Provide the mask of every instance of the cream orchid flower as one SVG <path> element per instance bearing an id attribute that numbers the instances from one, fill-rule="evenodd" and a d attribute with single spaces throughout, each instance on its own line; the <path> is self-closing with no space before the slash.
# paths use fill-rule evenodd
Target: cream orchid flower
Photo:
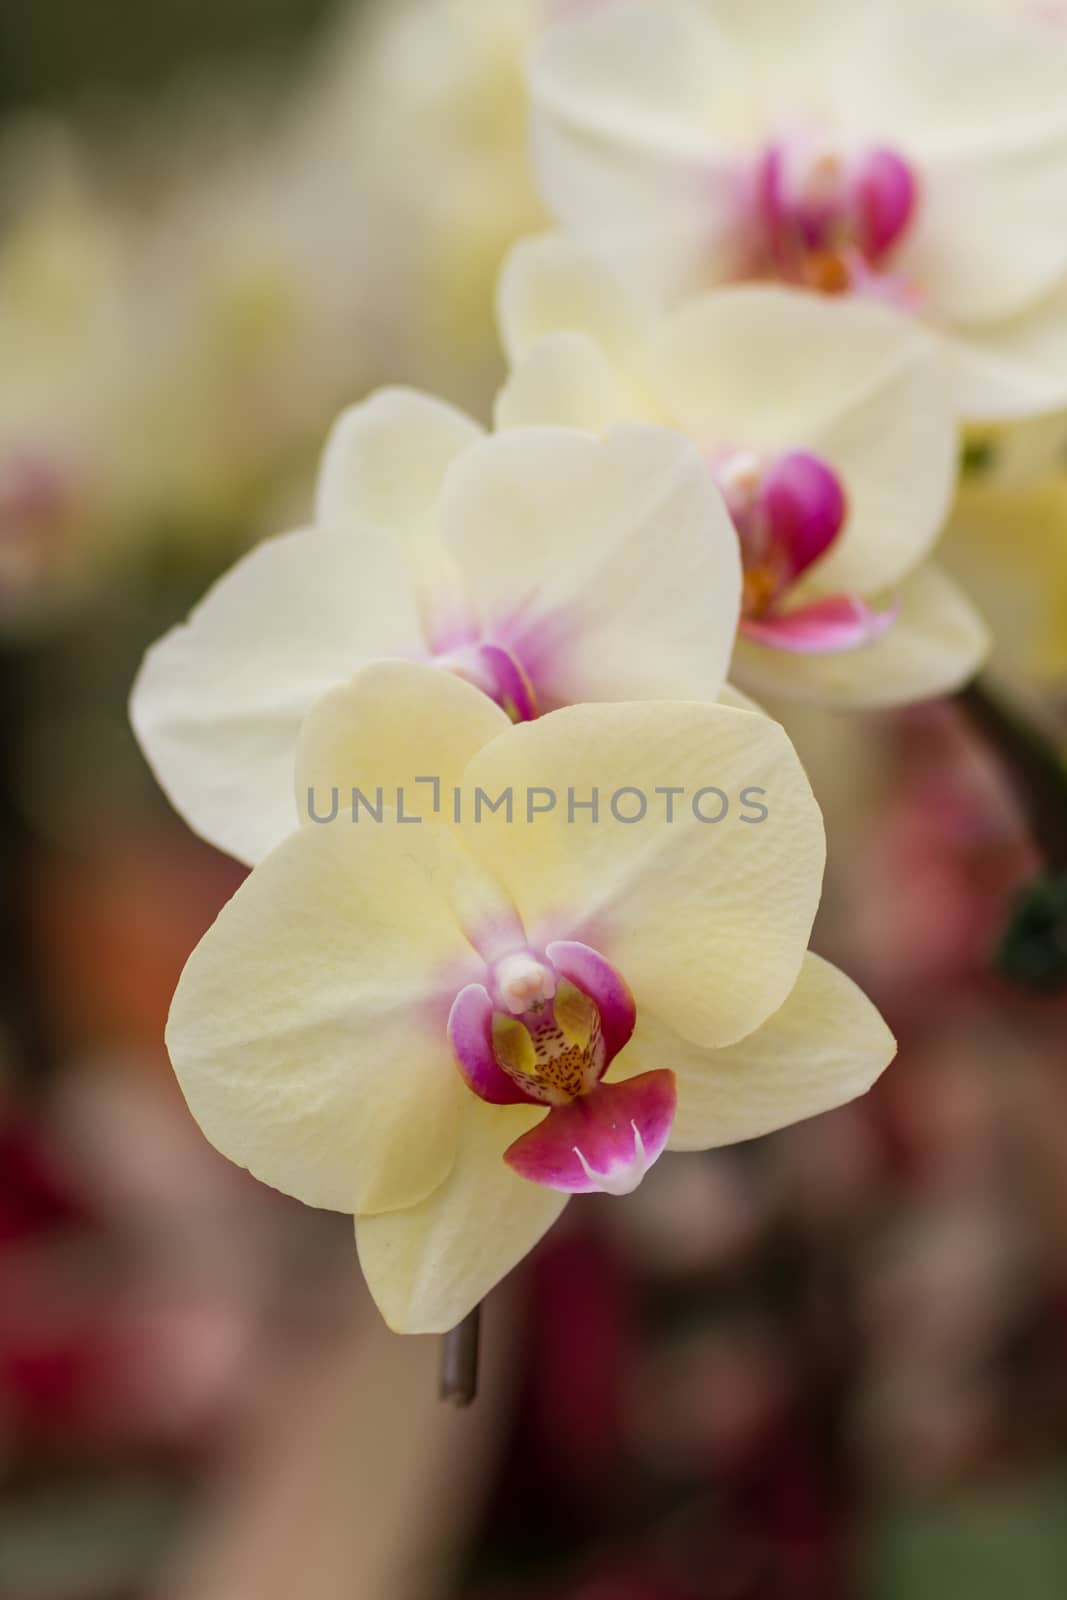
<path id="1" fill-rule="evenodd" d="M 744 572 L 742 617 L 731 677 L 746 690 L 839 706 L 874 706 L 906 702 L 952 690 L 974 675 L 988 647 L 984 627 L 966 601 L 928 558 L 953 500 L 958 446 L 956 428 L 933 340 L 895 309 L 859 299 L 835 304 L 801 291 L 762 284 L 722 288 L 659 317 L 646 309 L 608 267 L 563 235 L 520 243 L 505 265 L 497 301 L 502 337 L 514 371 L 497 400 L 496 421 L 503 429 L 558 422 L 596 432 L 625 420 L 644 420 L 682 431 L 696 444 L 725 497 L 737 530 Z"/>
<path id="2" fill-rule="evenodd" d="M 945 564 L 978 599 L 991 622 L 994 644 L 991 666 L 1023 694 L 1062 695 L 1067 682 L 1067 470 L 1061 468 L 1023 486 L 994 476 L 965 483 L 945 533 Z"/>
<path id="3" fill-rule="evenodd" d="M 894 1042 L 872 1006 L 840 971 L 804 951 L 820 891 L 824 846 L 821 818 L 797 757 L 780 725 L 753 713 L 695 702 L 578 705 L 518 726 L 474 687 L 420 663 L 372 664 L 318 703 L 304 723 L 295 765 L 306 816 L 319 816 L 331 789 L 347 798 L 329 822 L 307 821 L 254 869 L 190 958 L 174 999 L 166 1039 L 190 1109 L 213 1144 L 261 1178 L 310 1204 L 354 1212 L 362 1270 L 385 1319 L 399 1332 L 438 1332 L 456 1323 L 534 1246 L 574 1193 L 628 1193 L 665 1149 L 693 1150 L 753 1137 L 862 1094 L 892 1057 Z"/>
<path id="4" fill-rule="evenodd" d="M 656 0 L 615 0 L 560 23 L 531 58 L 535 156 L 543 192 L 556 217 L 655 299 L 672 301 L 725 280 L 775 278 L 821 291 L 893 299 L 938 331 L 959 414 L 973 420 L 1010 419 L 1067 404 L 1067 236 L 1061 224 L 1067 189 L 1067 32 L 1030 27 L 959 0 Z"/>
<path id="5" fill-rule="evenodd" d="M 177 809 L 203 837 L 249 864 L 261 857 L 297 824 L 292 784 L 293 757 L 302 720 L 319 696 L 377 658 L 422 659 L 470 680 L 518 720 L 577 701 L 717 697 L 723 686 L 739 613 L 741 577 L 736 541 L 724 503 L 695 448 L 665 430 L 623 427 L 601 441 L 554 427 L 487 439 L 474 422 L 447 405 L 407 390 L 385 390 L 341 416 L 326 447 L 318 487 L 315 527 L 263 543 L 235 566 L 184 623 L 150 649 L 132 694 L 131 719 L 151 766 Z"/>

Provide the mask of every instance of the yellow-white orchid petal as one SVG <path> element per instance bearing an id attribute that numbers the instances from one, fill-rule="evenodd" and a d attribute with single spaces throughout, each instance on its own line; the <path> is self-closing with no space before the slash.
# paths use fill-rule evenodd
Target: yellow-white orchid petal
<path id="1" fill-rule="evenodd" d="M 981 155 L 927 162 L 923 174 L 923 205 L 899 256 L 900 269 L 921 287 L 930 319 L 950 324 L 991 322 L 1019 314 L 1062 284 L 1067 272 L 1067 238 L 1059 220 L 1067 203 L 1067 126 L 1057 139 L 1038 149 L 997 146 Z M 1062 62 L 1063 82 L 1067 82 L 1067 58 Z"/>
<path id="2" fill-rule="evenodd" d="M 616 274 L 594 255 L 581 249 L 563 234 L 549 234 L 521 241 L 511 252 L 502 269 L 497 293 L 497 312 L 502 344 L 512 364 L 526 355 L 534 344 L 548 335 L 571 331 L 587 332 L 606 353 L 623 360 L 646 331 L 647 314 L 625 289 Z"/>
<path id="3" fill-rule="evenodd" d="M 826 111 L 825 75 L 838 60 L 849 61 L 849 35 L 857 20 L 855 0 L 805 0 L 801 6 L 790 0 L 708 0 L 715 21 L 744 65 L 749 88 L 757 86 L 763 103 L 774 103 L 775 98 L 796 95 L 798 83 L 809 84 L 809 100 L 798 109 L 817 115 Z"/>
<path id="4" fill-rule="evenodd" d="M 1067 474 L 1060 469 L 1023 488 L 993 480 L 965 484 L 946 533 L 942 554 L 948 571 L 973 596 L 990 622 L 993 642 L 991 666 L 1023 688 L 1037 684 L 1051 689 L 1067 679 Z M 1067 432 L 1067 418 L 1060 417 L 1061 453 Z"/>
<path id="5" fill-rule="evenodd" d="M 542 426 L 566 427 L 599 434 L 622 422 L 640 420 L 659 421 L 652 408 L 624 379 L 600 345 L 584 333 L 567 331 L 548 335 L 539 341 L 520 359 L 496 398 L 494 414 L 498 430 Z"/>
<path id="6" fill-rule="evenodd" d="M 546 103 L 561 123 L 614 135 L 638 134 L 655 150 L 686 156 L 704 152 L 710 138 L 727 130 L 741 136 L 754 126 L 746 111 L 746 91 L 734 76 L 741 63 L 714 15 L 714 7 L 677 0 L 612 0 L 608 27 L 596 7 L 575 7 L 540 40 L 528 67 L 534 94 Z"/>
<path id="7" fill-rule="evenodd" d="M 820 4 L 817 12 L 783 3 L 617 0 L 555 27 L 535 54 L 531 72 L 535 155 L 545 199 L 569 230 L 642 296 L 663 305 L 729 280 L 777 278 L 811 290 L 892 301 L 935 331 L 989 349 L 995 369 L 1008 352 L 995 348 L 1008 337 L 1015 374 L 973 371 L 961 399 L 991 417 L 1001 390 L 1007 416 L 1040 411 L 1058 363 L 1044 343 L 1047 327 L 1021 338 L 1002 326 L 1059 293 L 1067 276 L 1067 243 L 1057 222 L 1067 195 L 1067 34 L 943 0 L 937 6 Z"/>
<path id="8" fill-rule="evenodd" d="M 414 390 L 387 387 L 344 412 L 334 424 L 324 450 L 317 489 L 316 516 L 319 525 L 342 528 L 365 522 L 388 530 L 410 544 L 434 534 L 436 508 L 443 478 L 453 459 L 480 439 L 484 430 L 463 413 L 444 402 Z"/>
<path id="9" fill-rule="evenodd" d="M 964 325 L 941 339 L 941 355 L 957 413 L 978 422 L 1012 421 L 1067 408 L 1067 283 L 1015 317 L 972 327 Z"/>
<path id="10" fill-rule="evenodd" d="M 1001 148 L 1039 147 L 1067 133 L 1067 105 L 1062 90 L 1067 62 L 1067 35 L 1057 38 L 1057 30 L 1027 27 L 1022 17 L 977 8 L 966 0 L 940 0 L 934 5 L 912 0 L 897 3 L 850 7 L 854 15 L 848 39 L 852 71 L 835 71 L 834 92 L 836 112 L 849 128 L 872 137 L 885 137 L 888 126 L 906 128 L 913 144 L 939 158 L 978 154 Z M 879 70 L 863 75 L 856 69 L 862 61 L 877 62 Z"/>
<path id="11" fill-rule="evenodd" d="M 441 532 L 460 569 L 482 624 L 518 654 L 534 682 L 542 711 L 567 702 L 670 696 L 715 698 L 724 679 L 739 605 L 740 569 L 736 538 L 721 497 L 695 448 L 662 429 L 626 427 L 602 441 L 560 429 L 528 429 L 502 435 L 463 454 L 448 475 L 441 502 Z M 524 570 L 538 572 L 538 587 L 522 584 Z"/>
<path id="12" fill-rule="evenodd" d="M 606 707 L 576 706 L 509 731 L 472 759 L 465 781 L 495 796 L 510 785 L 524 814 L 521 829 L 497 813 L 470 829 L 470 846 L 510 891 L 531 939 L 580 939 L 602 953 L 626 979 L 640 1005 L 651 1004 L 684 1035 L 703 1045 L 724 1045 L 751 1031 L 783 1001 L 795 981 L 819 895 L 824 847 L 821 817 L 799 762 L 783 730 L 768 718 L 715 705 L 656 703 Z"/>
<path id="13" fill-rule="evenodd" d="M 873 643 L 837 652 L 797 655 L 739 637 L 731 674 L 753 694 L 806 699 L 831 707 L 855 709 L 897 705 L 948 693 L 962 686 L 980 669 L 990 647 L 987 628 L 967 600 L 933 563 L 927 562 L 905 580 L 898 592 L 873 603 L 887 608 L 895 604 L 900 608 L 893 623 Z"/>
<path id="14" fill-rule="evenodd" d="M 130 718 L 156 777 L 176 808 L 204 839 L 249 864 L 259 859 L 298 824 L 293 794 L 293 758 L 298 730 L 309 708 L 325 690 L 345 680 L 368 658 L 416 653 L 423 645 L 415 594 L 404 554 L 391 536 L 367 526 L 342 530 L 306 530 L 264 542 L 225 575 L 183 623 L 150 648 L 131 694 Z"/>
<path id="15" fill-rule="evenodd" d="M 258 1177 L 314 1206 L 370 1212 L 416 1204 L 447 1178 L 456 1149 L 456 1078 L 444 1030 L 452 997 L 474 971 L 474 958 L 442 893 L 438 855 L 450 838 L 436 826 L 404 827 L 387 818 L 379 825 L 354 825 L 342 816 L 334 824 L 302 826 L 253 871 L 190 957 L 174 998 L 166 1035 L 171 1059 L 193 1114 L 212 1144 Z"/>
<path id="16" fill-rule="evenodd" d="M 348 683 L 329 692 L 318 701 L 303 724 L 296 750 L 296 798 L 302 821 L 327 815 L 335 808 L 371 818 L 385 808 L 430 820 L 460 780 L 467 765 L 480 748 L 511 726 L 507 716 L 489 697 L 459 677 L 425 663 L 386 661 L 367 665 Z"/>
<path id="17" fill-rule="evenodd" d="M 677 1106 L 668 1149 L 682 1151 L 712 1148 L 756 1137 L 839 1106 L 865 1093 L 896 1054 L 895 1040 L 874 1006 L 844 973 L 810 952 L 805 957 L 797 981 L 782 1005 L 756 1030 L 730 1047 L 705 1051 L 688 1044 L 659 1016 L 639 1014 L 634 1037 L 611 1074 L 615 1079 L 662 1067 L 676 1073 Z"/>
<path id="18" fill-rule="evenodd" d="M 807 592 L 827 594 L 843 590 L 869 594 L 899 581 L 928 552 L 949 510 L 956 478 L 957 431 L 934 343 L 901 312 L 871 302 L 831 300 L 774 286 L 737 286 L 698 298 L 660 324 L 648 348 L 649 385 L 660 407 L 691 436 L 714 448 L 726 443 L 766 452 L 808 448 L 835 468 L 847 497 L 848 515 L 842 533 L 804 582 Z"/>
<path id="19" fill-rule="evenodd" d="M 729 708 L 745 711 L 761 715 L 768 714 L 760 704 L 728 682 L 723 687 L 718 698 L 718 703 Z"/>
<path id="20" fill-rule="evenodd" d="M 416 1206 L 375 1216 L 356 1216 L 356 1233 L 360 1260 L 369 1288 L 387 1323 L 398 1333 L 440 1333 L 457 1324 L 528 1253 L 560 1215 L 569 1197 L 563 1192 L 520 1178 L 503 1160 L 504 1149 L 543 1118 L 544 1107 L 486 1105 L 463 1089 L 455 1164 L 443 1184 Z"/>
<path id="21" fill-rule="evenodd" d="M 704 10 L 672 0 L 612 0 L 609 28 L 595 7 L 557 25 L 533 52 L 529 78 L 534 99 L 533 148 L 540 184 L 551 209 L 569 231 L 613 263 L 625 259 L 628 281 L 642 298 L 662 304 L 728 275 L 737 261 L 730 214 L 737 204 L 736 172 L 721 151 L 730 138 L 753 130 L 740 63 L 725 37 Z"/>

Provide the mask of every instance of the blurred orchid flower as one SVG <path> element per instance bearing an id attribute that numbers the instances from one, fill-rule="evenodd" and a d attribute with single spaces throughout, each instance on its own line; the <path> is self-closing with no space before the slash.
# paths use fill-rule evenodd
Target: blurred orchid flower
<path id="1" fill-rule="evenodd" d="M 987 649 L 986 632 L 971 607 L 927 558 L 951 506 L 956 478 L 957 432 L 933 340 L 895 309 L 859 299 L 837 304 L 794 289 L 759 284 L 722 288 L 657 317 L 632 296 L 617 274 L 565 236 L 547 236 L 517 245 L 504 268 L 498 299 L 502 337 L 514 370 L 497 401 L 497 423 L 503 430 L 554 422 L 597 431 L 631 419 L 677 429 L 695 442 L 732 511 L 744 569 L 742 620 L 731 675 L 746 689 L 845 707 L 902 703 L 953 690 L 975 673 Z"/>
<path id="2" fill-rule="evenodd" d="M 194 1115 L 213 1144 L 264 1180 L 314 1205 L 354 1212 L 363 1272 L 388 1323 L 401 1332 L 431 1332 L 452 1326 L 533 1246 L 576 1192 L 628 1193 L 665 1149 L 697 1149 L 751 1137 L 848 1100 L 866 1089 L 894 1054 L 893 1040 L 872 1006 L 840 971 L 804 951 L 820 892 L 824 847 L 821 817 L 796 755 L 780 725 L 749 712 L 703 703 L 584 704 L 518 726 L 473 686 L 419 662 L 371 664 L 316 705 L 301 732 L 296 768 L 309 819 L 256 867 L 190 958 L 175 995 L 167 1035 L 172 1060 Z M 312 796 L 352 785 L 398 790 L 398 806 L 316 824 Z M 752 784 L 764 795 L 758 827 L 733 808 L 718 820 L 699 797 L 712 783 L 724 797 Z M 425 797 L 412 827 L 412 798 L 429 773 L 440 782 L 440 804 Z M 478 793 L 498 803 L 478 815 Z"/>
<path id="3" fill-rule="evenodd" d="M 1067 33 L 955 0 L 868 0 L 659 0 L 616 0 L 567 19 L 551 31 L 531 58 L 535 153 L 543 192 L 556 217 L 654 299 L 673 301 L 726 280 L 775 279 L 826 293 L 890 299 L 938 330 L 958 414 L 973 420 L 1008 419 L 1067 404 L 1067 235 L 1060 224 L 1067 195 Z"/>
<path id="4" fill-rule="evenodd" d="M 978 598 L 993 627 L 992 662 L 1000 678 L 1012 682 L 1021 693 L 1061 694 L 1067 681 L 1067 470 L 1060 468 L 1029 483 L 1003 482 L 998 475 L 965 483 L 946 531 L 944 555 L 947 568 Z"/>
<path id="5" fill-rule="evenodd" d="M 723 686 L 739 614 L 740 572 L 736 541 L 724 503 L 694 446 L 664 430 L 622 427 L 601 442 L 557 427 L 486 439 L 473 421 L 441 402 L 406 390 L 385 390 L 341 416 L 325 450 L 317 496 L 317 526 L 265 542 L 236 564 L 184 623 L 150 649 L 133 692 L 130 716 L 163 789 L 198 833 L 247 863 L 258 859 L 296 825 L 292 759 L 301 722 L 315 700 L 367 662 L 386 657 L 425 660 L 468 679 L 520 721 L 573 701 L 717 697 Z"/>

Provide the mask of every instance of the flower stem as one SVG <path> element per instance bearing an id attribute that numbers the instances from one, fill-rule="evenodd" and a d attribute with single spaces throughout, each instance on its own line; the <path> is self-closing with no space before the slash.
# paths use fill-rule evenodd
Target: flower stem
<path id="1" fill-rule="evenodd" d="M 997 757 L 1016 793 L 1036 849 L 1044 858 L 1045 870 L 1021 889 L 1012 906 L 995 958 L 1001 974 L 1033 991 L 1056 995 L 1067 986 L 1067 768 L 1053 742 L 1032 722 L 976 678 L 956 698 L 963 712 Z"/>
<path id="2" fill-rule="evenodd" d="M 1067 767 L 1050 739 L 999 692 L 994 692 L 978 677 L 957 694 L 957 703 L 999 760 L 1013 786 L 1025 816 L 1034 843 L 1052 873 L 1067 871 Z"/>
<path id="3" fill-rule="evenodd" d="M 465 1407 L 475 1399 L 477 1392 L 481 1310 L 480 1304 L 443 1337 L 439 1393 L 442 1401 L 449 1401 L 458 1407 Z"/>

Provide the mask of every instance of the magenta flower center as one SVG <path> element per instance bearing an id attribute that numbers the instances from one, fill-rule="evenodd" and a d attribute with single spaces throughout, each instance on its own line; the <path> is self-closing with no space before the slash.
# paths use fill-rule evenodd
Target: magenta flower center
<path id="1" fill-rule="evenodd" d="M 489 962 L 484 983 L 470 986 L 457 997 L 449 1022 L 449 1036 L 458 1066 L 471 1090 L 494 1103 L 522 1100 L 561 1106 L 592 1090 L 632 1033 L 635 1017 L 633 998 L 621 975 L 597 952 L 573 941 L 558 941 L 539 952 L 523 944 Z"/>
<path id="2" fill-rule="evenodd" d="M 559 940 L 539 951 L 523 943 L 488 963 L 484 983 L 470 984 L 458 994 L 449 1015 L 448 1032 L 455 1062 L 468 1087 L 481 1099 L 498 1106 L 526 1104 L 544 1107 L 546 1116 L 508 1147 L 504 1159 L 524 1178 L 569 1192 L 630 1193 L 665 1147 L 677 1104 L 674 1076 L 670 1070 L 652 1070 L 611 1085 L 602 1079 L 632 1035 L 637 1014 L 632 995 L 619 973 L 599 952 L 577 941 Z"/>
<path id="3" fill-rule="evenodd" d="M 915 171 L 900 153 L 882 146 L 847 147 L 819 135 L 800 134 L 770 144 L 757 163 L 756 206 L 761 241 L 759 269 L 786 280 L 832 294 L 880 286 L 880 292 L 887 292 L 885 276 L 888 260 L 913 219 L 920 195 Z"/>
<path id="4" fill-rule="evenodd" d="M 790 588 L 839 537 L 846 518 L 847 505 L 843 487 L 832 467 L 813 452 L 794 451 L 767 458 L 745 450 L 720 456 L 712 467 L 739 536 L 743 570 L 743 616 L 748 620 L 766 615 Z"/>

